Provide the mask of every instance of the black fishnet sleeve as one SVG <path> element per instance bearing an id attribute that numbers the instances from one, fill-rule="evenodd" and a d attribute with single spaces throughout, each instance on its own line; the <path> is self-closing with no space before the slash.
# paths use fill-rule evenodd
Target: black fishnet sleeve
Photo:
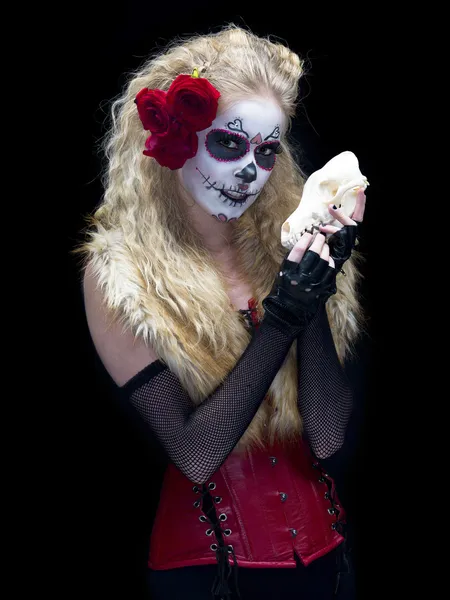
<path id="1" fill-rule="evenodd" d="M 298 402 L 299 410 L 303 420 L 305 433 L 308 438 L 312 451 L 318 459 L 326 459 L 339 450 L 343 443 L 348 422 L 351 416 L 353 401 L 350 383 L 338 358 L 324 305 L 319 310 L 298 341 L 297 353 L 299 386 L 298 391 Z"/>
<path id="2" fill-rule="evenodd" d="M 120 389 L 149 426 L 173 463 L 194 483 L 204 484 L 223 463 L 247 429 L 264 398 L 272 382 L 283 363 L 295 338 L 281 332 L 263 319 L 236 365 L 219 386 L 201 405 L 195 407 L 177 378 L 164 363 L 158 360 L 148 366 Z"/>

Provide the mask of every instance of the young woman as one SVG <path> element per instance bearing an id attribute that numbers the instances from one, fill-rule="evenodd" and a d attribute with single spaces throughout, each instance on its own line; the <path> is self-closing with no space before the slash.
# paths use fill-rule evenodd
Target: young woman
<path id="1" fill-rule="evenodd" d="M 288 133 L 295 112 L 302 67 L 301 58 L 284 46 L 230 25 L 216 34 L 204 35 L 171 44 L 165 52 L 153 57 L 131 78 L 122 97 L 113 104 L 113 123 L 105 144 L 107 163 L 104 198 L 96 211 L 85 246 L 84 294 L 88 324 L 97 352 L 123 397 L 136 410 L 167 457 L 167 467 L 151 537 L 148 576 L 151 599 L 324 599 L 354 597 L 345 549 L 345 516 L 332 479 L 321 462 L 336 454 L 343 442 L 353 398 L 342 365 L 361 328 L 354 249 L 358 222 L 362 221 L 366 197 L 362 191 L 351 219 L 335 206 L 328 209 L 343 227 L 321 227 L 319 232 L 303 234 L 288 255 L 280 242 L 281 224 L 298 208 L 304 180 L 292 154 Z"/>

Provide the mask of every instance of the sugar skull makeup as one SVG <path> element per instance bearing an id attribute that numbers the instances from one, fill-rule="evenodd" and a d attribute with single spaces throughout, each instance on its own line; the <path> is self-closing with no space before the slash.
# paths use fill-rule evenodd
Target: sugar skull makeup
<path id="1" fill-rule="evenodd" d="M 256 99 L 238 102 L 215 119 L 210 127 L 198 133 L 198 150 L 196 156 L 185 163 L 181 170 L 181 178 L 184 186 L 204 210 L 222 222 L 228 222 L 237 219 L 255 202 L 276 164 L 276 156 L 281 152 L 280 139 L 285 122 L 285 118 L 280 108 L 274 101 Z"/>

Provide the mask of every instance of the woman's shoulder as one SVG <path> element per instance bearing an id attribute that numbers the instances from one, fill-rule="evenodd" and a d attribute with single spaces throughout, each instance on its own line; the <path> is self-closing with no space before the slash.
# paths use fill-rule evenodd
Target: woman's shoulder
<path id="1" fill-rule="evenodd" d="M 159 360 L 154 350 L 142 340 L 137 338 L 130 330 L 125 328 L 116 317 L 108 308 L 101 288 L 92 266 L 88 264 L 85 268 L 83 275 L 83 292 L 85 309 L 88 326 L 93 343 L 102 362 L 111 377 L 118 386 L 122 386 L 151 363 Z"/>

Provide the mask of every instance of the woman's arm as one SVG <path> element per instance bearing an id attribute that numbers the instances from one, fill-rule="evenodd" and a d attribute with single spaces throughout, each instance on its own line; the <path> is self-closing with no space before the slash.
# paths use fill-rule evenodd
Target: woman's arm
<path id="1" fill-rule="evenodd" d="M 353 399 L 350 383 L 339 361 L 329 324 L 325 307 L 323 305 L 305 331 L 298 339 L 297 353 L 298 369 L 298 407 L 303 420 L 305 432 L 308 438 L 312 450 L 318 459 L 327 459 L 340 449 L 343 443 L 347 426 L 352 410 Z"/>
<path id="2" fill-rule="evenodd" d="M 87 271 L 84 281 L 85 306 L 88 324 L 95 347 L 107 371 L 118 386 L 122 396 L 133 405 L 158 440 L 173 463 L 194 483 L 204 484 L 223 463 L 247 429 L 267 393 L 295 338 L 294 327 L 292 336 L 282 332 L 267 322 L 262 322 L 236 365 L 214 392 L 197 407 L 193 403 L 177 377 L 157 356 L 153 350 L 111 321 L 107 316 L 101 295 L 93 276 Z"/>
<path id="3" fill-rule="evenodd" d="M 317 313 L 302 335 L 298 339 L 297 353 L 299 386 L 298 395 L 298 406 L 312 450 L 318 459 L 327 459 L 334 455 L 343 445 L 347 426 L 352 412 L 353 398 L 350 383 L 338 358 L 329 324 L 325 305 Z M 329 212 L 343 227 L 320 226 L 320 232 L 331 235 L 327 240 L 330 246 L 330 253 L 334 261 L 337 272 L 341 270 L 345 262 L 349 259 L 356 244 L 358 228 L 364 217 L 366 202 L 365 190 L 359 189 L 354 213 L 349 217 L 341 210 L 330 204 Z"/>

